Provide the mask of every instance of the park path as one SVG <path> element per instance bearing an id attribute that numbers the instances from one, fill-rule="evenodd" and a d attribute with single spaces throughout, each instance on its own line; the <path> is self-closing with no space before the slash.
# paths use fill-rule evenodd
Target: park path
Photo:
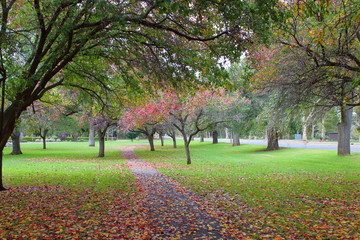
<path id="1" fill-rule="evenodd" d="M 152 231 L 152 235 L 150 239 L 234 239 L 227 233 L 225 228 L 221 222 L 211 214 L 211 207 L 203 203 L 202 199 L 197 196 L 192 192 L 187 190 L 178 183 L 169 177 L 161 173 L 150 164 L 139 158 L 134 152 L 135 146 L 127 146 L 122 149 L 122 155 L 127 161 L 127 165 L 136 178 L 139 193 L 137 197 L 142 213 L 146 216 L 146 220 L 151 227 Z"/>

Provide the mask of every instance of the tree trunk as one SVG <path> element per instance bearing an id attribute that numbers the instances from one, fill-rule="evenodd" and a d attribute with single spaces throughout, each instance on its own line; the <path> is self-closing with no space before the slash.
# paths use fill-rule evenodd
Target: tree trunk
<path id="1" fill-rule="evenodd" d="M 0 150 L 1 150 L 0 155 L 0 191 L 8 190 L 3 186 L 3 176 L 2 172 L 3 168 L 2 169 L 3 155 L 3 148 L 5 147 L 1 147 Z"/>
<path id="2" fill-rule="evenodd" d="M 351 124 L 352 118 L 353 108 L 350 108 L 345 105 L 341 107 L 341 121 L 338 125 L 339 138 L 338 139 L 338 155 L 347 156 L 345 155 L 350 155 L 350 140 Z"/>
<path id="3" fill-rule="evenodd" d="M 46 149 L 46 138 L 48 131 L 48 129 L 44 129 L 44 131 L 42 135 L 41 133 L 40 135 L 41 139 L 42 137 L 43 143 L 43 149 Z M 40 134 L 41 132 L 41 131 L 40 129 Z"/>
<path id="4" fill-rule="evenodd" d="M 105 140 L 106 130 L 103 131 L 99 130 L 98 129 L 99 145 L 99 153 L 98 157 L 104 157 L 105 155 Z"/>
<path id="5" fill-rule="evenodd" d="M 10 114 L 2 113 L 0 116 L 0 125 L 2 128 L 0 127 L 0 191 L 8 190 L 3 186 L 3 150 L 5 146 L 15 127 L 16 120 L 17 120 L 20 114 L 16 114 L 15 111 L 9 111 Z"/>
<path id="6" fill-rule="evenodd" d="M 269 151 L 272 150 L 277 150 L 279 149 L 278 138 L 279 138 L 277 130 L 273 127 L 269 127 L 267 131 L 267 136 L 268 142 L 267 149 L 265 149 Z"/>
<path id="7" fill-rule="evenodd" d="M 200 142 L 204 142 L 204 136 L 202 134 L 200 137 Z"/>
<path id="8" fill-rule="evenodd" d="M 148 139 L 150 146 L 150 151 L 155 151 L 154 142 L 154 134 L 150 134 L 146 137 L 148 137 Z"/>
<path id="9" fill-rule="evenodd" d="M 163 135 L 161 134 L 159 134 L 159 137 L 161 141 L 161 146 L 164 146 L 164 142 Z"/>
<path id="10" fill-rule="evenodd" d="M 302 134 L 303 132 L 302 136 L 302 140 L 304 141 L 307 141 L 308 140 L 307 135 L 307 127 L 308 129 L 307 123 L 304 123 L 303 126 Z"/>
<path id="11" fill-rule="evenodd" d="M 233 142 L 232 146 L 239 146 L 240 144 L 240 138 L 238 133 L 233 133 Z"/>
<path id="12" fill-rule="evenodd" d="M 174 136 L 172 137 L 173 143 L 173 147 L 176 148 L 177 148 L 177 146 L 176 137 Z"/>
<path id="13" fill-rule="evenodd" d="M 217 144 L 218 142 L 218 133 L 215 129 L 212 134 L 213 138 L 213 144 Z"/>
<path id="14" fill-rule="evenodd" d="M 89 133 L 89 146 L 91 147 L 95 147 L 95 132 L 94 128 L 90 126 Z"/>
<path id="15" fill-rule="evenodd" d="M 230 137 L 228 128 L 225 128 L 225 131 L 226 139 L 230 139 Z"/>
<path id="16" fill-rule="evenodd" d="M 325 118 L 326 117 L 322 118 L 321 125 L 321 140 L 325 140 Z"/>
<path id="17" fill-rule="evenodd" d="M 190 142 L 185 141 L 187 142 L 183 145 L 185 145 L 186 154 L 187 164 L 191 164 L 191 159 L 189 146 Z"/>
<path id="18" fill-rule="evenodd" d="M 315 129 L 316 125 L 314 123 L 312 126 L 311 137 L 311 139 L 314 139 L 315 137 Z"/>
<path id="19" fill-rule="evenodd" d="M 12 151 L 11 155 L 18 155 L 22 154 L 21 148 L 20 145 L 20 137 L 21 133 L 17 127 L 15 127 L 13 132 L 11 136 L 12 142 Z"/>

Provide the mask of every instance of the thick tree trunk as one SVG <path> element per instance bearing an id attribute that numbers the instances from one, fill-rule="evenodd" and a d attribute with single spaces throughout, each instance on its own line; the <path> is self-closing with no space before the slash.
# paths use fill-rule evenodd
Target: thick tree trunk
<path id="1" fill-rule="evenodd" d="M 214 130 L 212 133 L 213 139 L 213 144 L 217 144 L 218 142 L 218 131 Z"/>
<path id="2" fill-rule="evenodd" d="M 269 127 L 267 131 L 267 136 L 268 142 L 267 149 L 265 149 L 269 151 L 272 150 L 277 150 L 279 149 L 279 145 L 278 140 L 279 138 L 277 130 L 273 127 Z"/>
<path id="3" fill-rule="evenodd" d="M 14 107 L 13 107 L 8 108 L 6 112 L 0 115 L 0 191 L 8 190 L 3 186 L 3 150 L 15 127 L 16 120 L 17 120 L 20 114 L 21 113 L 17 113 L 15 108 Z"/>
<path id="4" fill-rule="evenodd" d="M 102 131 L 100 130 L 98 130 L 99 146 L 99 153 L 98 157 L 104 157 L 105 155 L 105 141 L 106 129 Z"/>
<path id="5" fill-rule="evenodd" d="M 338 155 L 343 155 L 341 156 L 350 155 L 350 140 L 351 124 L 352 118 L 353 108 L 349 108 L 345 105 L 341 107 L 341 121 L 338 125 L 339 138 L 338 139 Z"/>
<path id="6" fill-rule="evenodd" d="M 149 143 L 150 147 L 150 151 L 155 151 L 154 142 L 154 134 L 151 134 L 147 136 Z"/>
<path id="7" fill-rule="evenodd" d="M 240 138 L 238 133 L 233 133 L 233 142 L 232 146 L 239 146 L 240 144 Z"/>
<path id="8" fill-rule="evenodd" d="M 18 155 L 22 154 L 21 148 L 20 145 L 20 137 L 21 133 L 17 127 L 15 127 L 13 132 L 11 136 L 12 142 L 12 151 L 11 155 Z"/>
<path id="9" fill-rule="evenodd" d="M 95 132 L 94 128 L 90 126 L 89 133 L 89 146 L 91 147 L 95 147 Z"/>
<path id="10" fill-rule="evenodd" d="M 200 137 L 200 142 L 204 142 L 204 136 L 202 134 Z"/>

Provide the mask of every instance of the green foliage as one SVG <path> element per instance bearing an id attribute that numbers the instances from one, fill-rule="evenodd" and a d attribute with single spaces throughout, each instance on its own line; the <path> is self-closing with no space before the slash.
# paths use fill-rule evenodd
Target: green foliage
<path id="1" fill-rule="evenodd" d="M 137 132 L 127 132 L 129 133 L 126 133 L 123 135 L 127 138 L 132 140 L 135 139 L 141 135 L 141 133 Z"/>
<path id="2" fill-rule="evenodd" d="M 325 121 L 324 126 L 326 130 L 326 132 L 338 132 L 338 126 L 337 126 L 339 122 L 339 116 L 336 110 L 337 109 L 333 109 L 329 111 L 328 111 L 325 116 Z"/>
<path id="3" fill-rule="evenodd" d="M 22 141 L 29 142 L 33 142 L 37 140 L 39 141 L 42 139 L 39 137 L 22 137 Z"/>

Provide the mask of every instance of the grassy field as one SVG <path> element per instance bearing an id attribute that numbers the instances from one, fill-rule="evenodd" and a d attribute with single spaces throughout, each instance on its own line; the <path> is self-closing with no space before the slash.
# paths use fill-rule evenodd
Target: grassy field
<path id="1" fill-rule="evenodd" d="M 157 151 L 153 153 L 146 150 L 138 150 L 137 154 L 147 161 L 155 165 L 159 170 L 183 184 L 208 200 L 222 210 L 232 224 L 240 231 L 239 236 L 244 232 L 255 238 L 272 238 L 276 236 L 296 239 L 307 238 L 336 239 L 340 238 L 359 239 L 360 154 L 347 157 L 337 157 L 335 151 L 300 149 L 283 149 L 279 151 L 267 152 L 262 150 L 265 146 L 244 145 L 237 147 L 233 147 L 229 144 L 217 144 L 193 142 L 191 146 L 192 159 L 193 165 L 186 165 L 183 148 L 173 149 L 169 146 L 161 148 L 157 146 Z"/>
<path id="2" fill-rule="evenodd" d="M 129 141 L 124 142 L 106 142 L 106 153 L 104 158 L 98 158 L 98 146 L 94 147 L 88 147 L 88 143 L 84 142 L 71 142 L 47 143 L 47 149 L 44 150 L 41 143 L 30 143 L 22 144 L 23 155 L 10 156 L 11 148 L 5 148 L 4 155 L 4 175 L 5 183 L 11 186 L 32 185 L 60 185 L 68 187 L 81 188 L 89 188 L 99 190 L 106 190 L 110 188 L 122 189 L 129 190 L 129 180 L 133 178 L 125 165 L 125 161 L 120 157 L 120 145 L 133 144 Z"/>
<path id="3" fill-rule="evenodd" d="M 98 147 L 89 148 L 87 143 L 48 143 L 48 149 L 42 150 L 42 143 L 34 143 L 22 144 L 23 155 L 9 156 L 11 149 L 7 148 L 4 154 L 4 184 L 10 191 L 0 192 L 1 205 L 0 210 L 0 239 L 119 239 L 129 236 L 134 238 L 138 235 L 143 224 L 141 218 L 134 210 L 137 204 L 133 200 L 137 191 L 134 178 L 127 168 L 125 160 L 120 157 L 120 145 L 131 144 L 131 142 L 106 142 L 106 149 L 105 158 L 97 158 L 98 152 Z"/>
<path id="4" fill-rule="evenodd" d="M 173 149 L 168 141 L 165 147 L 156 146 L 156 152 L 150 152 L 147 146 L 136 150 L 137 154 L 166 174 L 203 197 L 218 210 L 215 214 L 227 220 L 228 229 L 238 238 L 262 239 L 359 239 L 360 154 L 347 157 L 337 157 L 335 151 L 300 149 L 283 149 L 279 151 L 269 152 L 262 151 L 264 146 L 243 145 L 238 147 L 233 147 L 229 144 L 217 144 L 193 142 L 191 148 L 193 164 L 186 165 L 184 150 L 179 140 L 179 148 Z M 48 143 L 48 149 L 43 150 L 40 143 L 22 144 L 23 155 L 13 156 L 9 155 L 11 148 L 6 148 L 4 155 L 4 184 L 11 190 L 0 193 L 0 239 L 140 239 L 143 233 L 150 230 L 143 212 L 139 210 L 136 200 L 137 190 L 134 179 L 119 151 L 122 145 L 134 144 L 130 142 L 106 142 L 106 158 L 97 158 L 98 147 L 91 148 L 85 143 Z"/>

